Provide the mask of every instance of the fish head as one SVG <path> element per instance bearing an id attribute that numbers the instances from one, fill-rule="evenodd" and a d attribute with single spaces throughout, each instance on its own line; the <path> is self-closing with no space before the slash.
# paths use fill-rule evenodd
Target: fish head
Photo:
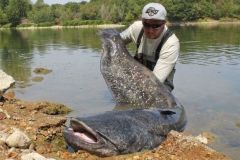
<path id="1" fill-rule="evenodd" d="M 122 53 L 118 51 L 121 50 L 123 47 L 123 42 L 118 31 L 114 29 L 105 29 L 100 32 L 100 33 L 103 43 L 102 47 L 103 49 L 103 56 L 112 57 L 113 57 L 119 54 L 120 53 Z"/>
<path id="2" fill-rule="evenodd" d="M 118 153 L 116 147 L 104 136 L 98 132 L 88 126 L 88 125 L 81 121 L 77 119 L 74 118 L 70 120 L 70 126 L 65 129 L 64 132 L 64 136 L 65 140 L 70 147 L 75 151 L 82 149 L 100 156 L 110 156 L 115 155 Z"/>

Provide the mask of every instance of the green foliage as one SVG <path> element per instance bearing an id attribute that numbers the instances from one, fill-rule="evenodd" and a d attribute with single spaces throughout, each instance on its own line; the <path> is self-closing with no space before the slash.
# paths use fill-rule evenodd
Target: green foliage
<path id="1" fill-rule="evenodd" d="M 1 28 L 11 28 L 12 24 L 11 23 L 7 23 L 7 24 L 1 26 Z"/>
<path id="2" fill-rule="evenodd" d="M 40 8 L 46 5 L 44 2 L 44 0 L 37 0 L 35 4 L 34 3 L 34 7 L 39 8 Z"/>
<path id="3" fill-rule="evenodd" d="M 55 25 L 55 23 L 53 22 L 45 22 L 41 23 L 39 23 L 38 22 L 37 27 L 46 27 Z"/>
<path id="4" fill-rule="evenodd" d="M 9 22 L 11 22 L 13 26 L 15 26 L 20 23 L 21 18 L 23 18 L 27 16 L 27 13 L 30 8 L 29 3 L 29 1 L 27 0 L 9 0 L 9 3 L 7 7 L 6 8 L 6 12 Z"/>
<path id="5" fill-rule="evenodd" d="M 37 24 L 44 23 L 50 24 L 71 25 L 94 24 L 99 24 L 111 22 L 114 23 L 120 23 L 127 24 L 141 18 L 141 13 L 143 6 L 150 2 L 157 2 L 163 4 L 167 10 L 168 14 L 168 20 L 173 21 L 194 21 L 206 19 L 226 20 L 231 19 L 240 19 L 240 0 L 227 0 L 229 1 L 221 0 L 103 0 L 92 0 L 88 2 L 83 1 L 79 3 L 74 2 L 70 2 L 64 5 L 56 4 L 50 6 L 44 3 L 44 0 L 37 0 L 35 4 L 32 5 L 30 0 L 0 0 L 0 26 L 10 22 L 14 26 L 20 23 L 23 18 L 26 18 L 32 22 Z"/>
<path id="6" fill-rule="evenodd" d="M 4 25 L 4 24 L 8 23 L 7 15 L 6 15 L 2 9 L 0 9 L 0 25 Z"/>
<path id="7" fill-rule="evenodd" d="M 38 24 L 39 23 L 50 22 L 54 22 L 54 15 L 50 7 L 48 6 L 42 6 L 42 8 L 41 9 L 35 8 L 30 12 L 29 12 L 28 16 L 31 21 Z"/>
<path id="8" fill-rule="evenodd" d="M 8 5 L 9 1 L 10 0 L 0 0 L 0 9 L 3 9 Z"/>
<path id="9" fill-rule="evenodd" d="M 32 23 L 27 23 L 25 24 L 20 24 L 16 27 L 32 27 L 36 25 Z"/>
<path id="10" fill-rule="evenodd" d="M 70 21 L 67 21 L 63 22 L 63 26 L 72 26 L 87 25 L 94 25 L 105 24 L 109 24 L 113 22 L 110 21 L 96 20 L 74 20 Z"/>

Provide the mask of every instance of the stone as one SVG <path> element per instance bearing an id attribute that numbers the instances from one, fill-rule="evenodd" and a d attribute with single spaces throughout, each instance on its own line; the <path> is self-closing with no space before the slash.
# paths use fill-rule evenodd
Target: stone
<path id="1" fill-rule="evenodd" d="M 8 119 L 12 117 L 7 113 L 7 111 L 0 108 L 0 120 L 5 119 L 7 118 Z"/>
<path id="2" fill-rule="evenodd" d="M 21 160 L 56 160 L 51 158 L 46 158 L 43 156 L 35 152 L 30 153 L 26 154 L 25 154 L 21 156 Z"/>
<path id="3" fill-rule="evenodd" d="M 30 138 L 24 133 L 18 129 L 14 129 L 14 131 L 11 135 L 10 134 L 6 140 L 6 144 L 10 147 L 23 148 L 21 149 L 28 148 L 30 146 L 31 142 Z"/>
<path id="4" fill-rule="evenodd" d="M 52 70 L 45 68 L 39 67 L 41 68 L 35 68 L 33 72 L 37 74 L 47 74 L 52 72 Z"/>
<path id="5" fill-rule="evenodd" d="M 0 131 L 0 141 L 4 142 L 5 144 L 7 137 L 8 139 L 9 134 L 4 131 Z"/>
<path id="6" fill-rule="evenodd" d="M 214 142 L 216 138 L 216 137 L 213 133 L 209 132 L 202 132 L 202 133 L 195 137 L 197 139 L 204 144 L 209 144 L 207 143 Z"/>
<path id="7" fill-rule="evenodd" d="M 195 137 L 195 138 L 201 142 L 201 143 L 206 144 L 208 143 L 208 139 L 202 135 L 201 134 Z"/>
<path id="8" fill-rule="evenodd" d="M 4 72 L 5 71 L 0 70 L 0 99 L 4 93 L 11 87 L 14 85 L 15 81 L 12 76 L 9 75 Z"/>

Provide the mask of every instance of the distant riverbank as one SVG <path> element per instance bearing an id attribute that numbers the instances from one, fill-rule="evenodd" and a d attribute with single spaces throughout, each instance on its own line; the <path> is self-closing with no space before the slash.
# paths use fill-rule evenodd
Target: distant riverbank
<path id="1" fill-rule="evenodd" d="M 208 21 L 204 21 L 188 22 L 170 22 L 169 25 L 176 26 L 210 26 L 225 25 L 240 25 L 240 21 L 239 20 L 233 21 L 224 21 L 210 20 L 206 20 Z"/>
<path id="2" fill-rule="evenodd" d="M 85 25 L 67 26 L 58 25 L 48 26 L 36 26 L 20 27 L 14 27 L 14 29 L 54 29 L 71 28 L 119 28 L 127 26 L 128 25 L 122 24 L 100 24 L 98 25 Z M 224 21 L 210 20 L 206 20 L 208 21 L 204 21 L 188 22 L 168 22 L 167 24 L 170 26 L 204 26 L 208 27 L 222 25 L 240 25 L 240 21 L 239 20 L 233 21 Z M 0 28 L 0 30 L 11 29 L 7 27 L 3 27 L 5 28 Z"/>
<path id="3" fill-rule="evenodd" d="M 102 24 L 100 25 L 87 25 L 71 26 L 63 26 L 59 25 L 49 26 L 40 27 L 36 26 L 22 27 L 16 27 L 13 29 L 55 29 L 70 28 L 118 28 L 126 26 L 122 24 Z M 9 28 L 0 28 L 0 30 L 3 29 L 11 29 Z"/>

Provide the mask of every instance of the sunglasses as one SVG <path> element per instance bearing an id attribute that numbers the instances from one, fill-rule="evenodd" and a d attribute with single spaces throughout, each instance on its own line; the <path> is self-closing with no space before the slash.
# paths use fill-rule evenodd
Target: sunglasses
<path id="1" fill-rule="evenodd" d="M 143 23 L 144 28 L 147 28 L 158 29 L 163 25 L 166 23 L 158 24 L 151 24 L 144 22 Z"/>

